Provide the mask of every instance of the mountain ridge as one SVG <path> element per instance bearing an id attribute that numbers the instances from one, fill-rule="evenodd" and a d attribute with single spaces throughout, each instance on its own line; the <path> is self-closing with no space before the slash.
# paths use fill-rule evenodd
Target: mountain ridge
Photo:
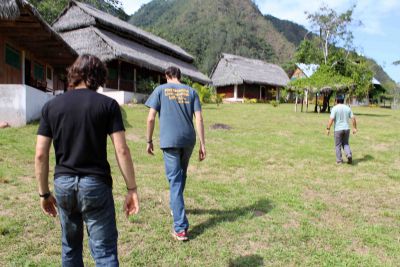
<path id="1" fill-rule="evenodd" d="M 196 64 L 200 70 L 209 73 L 221 52 L 240 55 L 282 64 L 292 58 L 297 45 L 288 41 L 284 34 L 278 31 L 272 22 L 265 18 L 256 5 L 251 0 L 154 0 L 144 5 L 128 20 L 134 25 L 140 27 L 181 46 L 197 58 Z M 304 26 L 299 35 L 303 38 Z"/>

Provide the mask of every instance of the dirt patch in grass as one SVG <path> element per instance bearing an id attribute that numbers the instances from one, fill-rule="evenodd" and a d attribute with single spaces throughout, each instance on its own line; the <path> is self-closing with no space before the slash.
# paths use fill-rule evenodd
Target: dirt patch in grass
<path id="1" fill-rule="evenodd" d="M 390 149 L 391 145 L 387 143 L 381 143 L 374 145 L 373 148 L 375 151 L 381 151 L 379 152 L 388 151 Z"/>
<path id="2" fill-rule="evenodd" d="M 212 125 L 209 127 L 213 130 L 231 130 L 232 128 L 232 127 L 226 124 L 218 123 Z"/>
<path id="3" fill-rule="evenodd" d="M 126 139 L 129 141 L 138 142 L 142 140 L 143 139 L 139 136 L 133 133 L 129 133 L 126 135 Z"/>

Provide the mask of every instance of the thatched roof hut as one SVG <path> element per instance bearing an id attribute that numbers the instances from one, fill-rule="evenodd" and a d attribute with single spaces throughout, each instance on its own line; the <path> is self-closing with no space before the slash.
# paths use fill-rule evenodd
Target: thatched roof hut
<path id="1" fill-rule="evenodd" d="M 42 106 L 56 94 L 64 92 L 66 88 L 66 68 L 75 61 L 78 55 L 75 50 L 68 45 L 61 36 L 48 25 L 33 6 L 24 0 L 0 0 L 0 7 L 0 120 L 4 121 L 13 126 L 20 126 L 39 118 Z"/>
<path id="2" fill-rule="evenodd" d="M 22 3 L 22 1 L 10 0 L 2 0 L 1 4 L 0 5 L 0 19 L 5 20 L 9 20 L 17 18 L 20 15 L 18 3 L 17 3 L 18 1 L 20 6 Z"/>
<path id="3" fill-rule="evenodd" d="M 71 1 L 68 6 L 54 22 L 53 26 L 62 36 L 79 54 L 88 53 L 95 55 L 107 62 L 114 60 L 121 60 L 143 68 L 162 73 L 169 66 L 174 65 L 180 68 L 183 75 L 189 76 L 192 80 L 204 83 L 209 83 L 210 79 L 205 75 L 198 71 L 193 64 L 193 57 L 180 47 L 154 35 L 140 29 L 111 15 L 96 9 L 91 6 L 75 1 Z"/>
<path id="4" fill-rule="evenodd" d="M 246 98 L 251 98 L 268 101 L 270 100 L 279 99 L 279 88 L 286 86 L 289 81 L 287 74 L 285 72 L 280 66 L 260 60 L 252 59 L 230 54 L 223 53 L 219 61 L 213 70 L 211 78 L 213 86 L 217 87 L 217 92 L 224 95 L 227 101 L 242 101 Z"/>
<path id="5" fill-rule="evenodd" d="M 231 85 L 247 83 L 250 84 L 261 84 L 282 87 L 286 86 L 289 81 L 288 77 L 284 70 L 280 66 L 259 60 L 242 57 L 240 56 L 223 53 L 220 59 L 212 73 L 212 79 L 213 85 L 217 87 Z"/>
<path id="6" fill-rule="evenodd" d="M 16 45 L 27 48 L 35 53 L 40 58 L 55 67 L 63 67 L 67 64 L 71 64 L 77 55 L 76 51 L 64 41 L 62 37 L 49 26 L 34 7 L 26 1 L 22 0 L 3 0 L 0 4 L 0 22 L 4 26 L 0 28 L 0 34 L 4 37 L 12 40 Z"/>

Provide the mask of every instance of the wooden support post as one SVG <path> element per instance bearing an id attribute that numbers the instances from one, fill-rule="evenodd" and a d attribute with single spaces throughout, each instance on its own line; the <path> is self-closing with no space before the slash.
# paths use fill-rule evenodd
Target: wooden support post
<path id="1" fill-rule="evenodd" d="M 118 60 L 118 81 L 117 90 L 120 90 L 120 79 L 121 77 L 120 78 L 121 74 L 120 76 L 121 70 L 121 62 L 122 61 Z"/>
<path id="2" fill-rule="evenodd" d="M 298 98 L 298 93 L 296 93 L 295 106 L 295 111 L 297 114 L 297 110 Z"/>
<path id="3" fill-rule="evenodd" d="M 137 71 L 135 67 L 134 70 L 134 92 L 137 92 Z"/>
<path id="4" fill-rule="evenodd" d="M 304 97 L 303 96 L 301 103 L 301 112 L 303 112 L 304 101 Z"/>
<path id="5" fill-rule="evenodd" d="M 238 90 L 238 86 L 236 83 L 234 86 L 234 98 L 236 101 L 237 97 Z"/>
<path id="6" fill-rule="evenodd" d="M 279 102 L 279 92 L 280 94 L 279 88 L 276 88 L 276 102 Z"/>
<path id="7" fill-rule="evenodd" d="M 306 108 L 306 114 L 308 111 L 308 90 L 305 90 L 305 94 Z"/>
<path id="8" fill-rule="evenodd" d="M 260 85 L 259 94 L 259 98 L 261 101 L 262 97 L 262 88 Z"/>
<path id="9" fill-rule="evenodd" d="M 21 61 L 22 65 L 21 63 L 22 70 L 21 72 L 22 74 L 22 84 L 26 84 L 25 75 L 25 59 L 26 53 L 24 49 L 22 52 L 22 63 Z"/>

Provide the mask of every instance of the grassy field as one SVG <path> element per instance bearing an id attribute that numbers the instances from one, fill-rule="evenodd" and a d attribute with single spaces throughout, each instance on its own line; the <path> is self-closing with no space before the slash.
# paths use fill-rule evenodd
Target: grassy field
<path id="1" fill-rule="evenodd" d="M 276 108 L 266 104 L 238 105 L 225 105 L 218 107 L 210 105 L 204 107 L 208 158 L 200 164 L 193 155 L 189 170 L 189 176 L 185 195 L 190 224 L 191 241 L 179 244 L 170 237 L 171 221 L 168 205 L 168 186 L 165 178 L 161 154 L 158 149 L 155 158 L 145 155 L 145 122 L 147 110 L 142 104 L 124 108 L 128 140 L 135 163 L 141 201 L 141 213 L 127 221 L 121 210 L 125 192 L 125 186 L 116 164 L 112 147 L 109 147 L 109 160 L 112 166 L 119 238 L 119 251 L 121 266 L 400 266 L 400 112 L 384 109 L 354 108 L 359 124 L 359 133 L 350 140 L 355 165 L 335 165 L 333 137 L 324 135 L 328 114 L 294 113 L 292 105 L 282 105 Z M 45 217 L 40 210 L 34 173 L 34 148 L 37 123 L 23 128 L 0 130 L 0 266 L 60 266 L 60 229 L 58 218 Z M 85 262 L 87 266 L 94 266 L 85 240 Z M 212 129 L 217 122 L 231 126 L 230 130 Z M 158 131 L 154 143 L 158 148 Z"/>

